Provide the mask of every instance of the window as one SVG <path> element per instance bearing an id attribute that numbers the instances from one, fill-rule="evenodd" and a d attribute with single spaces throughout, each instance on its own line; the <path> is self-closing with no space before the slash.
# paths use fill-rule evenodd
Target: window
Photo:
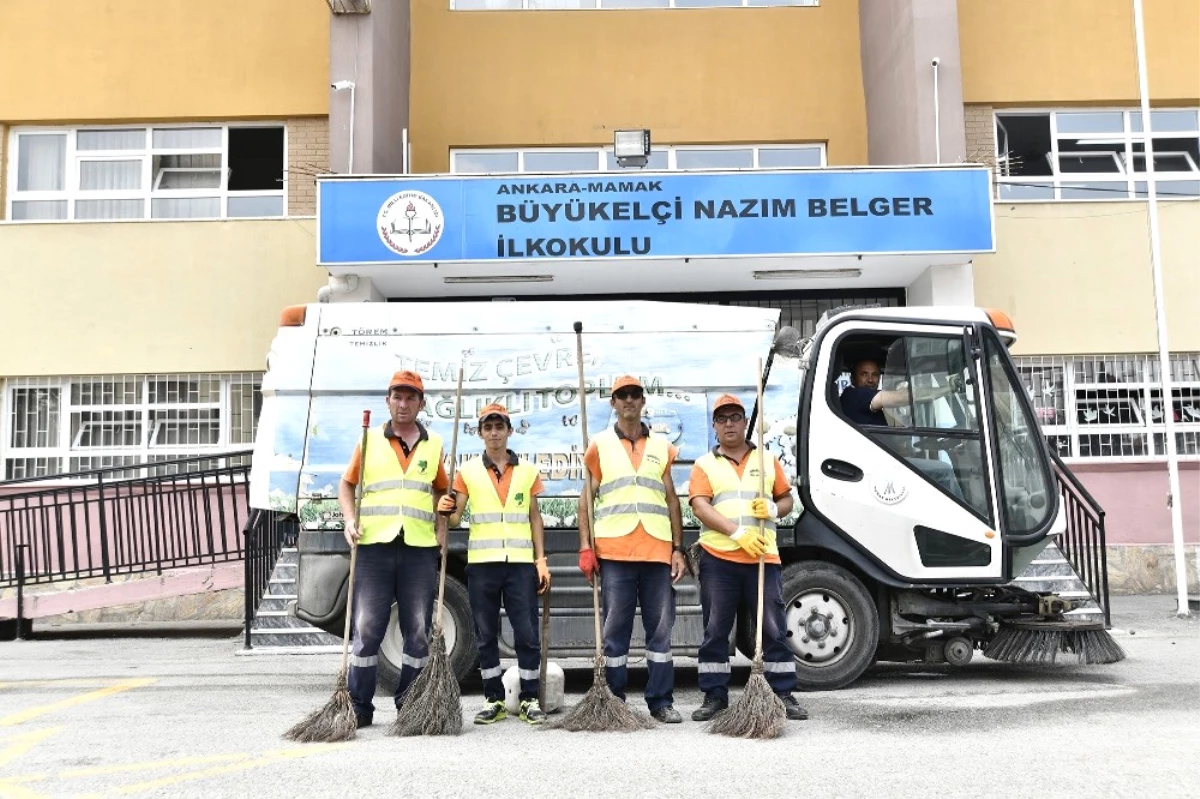
<path id="1" fill-rule="evenodd" d="M 285 131 L 282 126 L 230 126 L 192 125 L 184 126 L 57 129 L 14 128 L 9 139 L 16 166 L 10 173 L 8 219 L 13 220 L 61 220 L 178 219 L 283 216 Z"/>
<path id="2" fill-rule="evenodd" d="M 1 450 L 4 479 L 47 476 L 91 469 L 168 460 L 247 447 L 253 443 L 261 405 L 260 374 L 205 374 L 201 375 L 121 375 L 55 378 L 16 378 L 5 381 L 6 414 Z"/>
<path id="3" fill-rule="evenodd" d="M 450 10 L 465 11 L 517 10 L 567 10 L 600 9 L 679 8 L 735 7 L 752 6 L 819 6 L 821 0 L 450 0 Z"/>
<path id="4" fill-rule="evenodd" d="M 1036 417 L 1050 446 L 1060 457 L 1084 460 L 1152 460 L 1166 456 L 1165 421 L 1157 356 L 1136 354 L 1116 356 L 1014 357 L 1020 379 L 1032 400 Z M 1173 420 L 1176 424 L 1176 446 L 1181 457 L 1200 457 L 1200 353 L 1185 353 L 1171 355 Z"/>
<path id="5" fill-rule="evenodd" d="M 987 521 L 991 518 L 976 395 L 977 388 L 963 351 L 963 337 L 929 336 L 883 336 L 855 335 L 839 343 L 839 353 L 830 384 L 829 403 L 836 413 L 843 414 L 844 373 L 866 359 L 878 365 L 881 375 L 878 386 L 884 397 L 883 419 L 876 424 L 858 425 L 863 432 L 933 484 Z"/>
<path id="6" fill-rule="evenodd" d="M 646 169 L 664 171 L 692 169 L 764 169 L 805 167 L 820 168 L 825 166 L 825 148 L 823 144 L 799 144 L 795 145 L 691 146 L 654 145 Z M 620 168 L 610 148 L 596 147 L 592 148 L 539 148 L 504 150 L 463 149 L 451 151 L 451 172 L 461 174 L 542 173 L 605 171 L 619 171 L 624 174 L 635 175 L 642 170 Z"/>
<path id="7" fill-rule="evenodd" d="M 996 114 L 998 197 L 1003 200 L 1118 200 L 1139 199 L 1147 197 L 1145 139 L 1140 112 L 1119 110 L 1005 112 Z M 1163 199 L 1200 198 L 1200 110 L 1164 110 L 1151 112 L 1156 192 Z"/>

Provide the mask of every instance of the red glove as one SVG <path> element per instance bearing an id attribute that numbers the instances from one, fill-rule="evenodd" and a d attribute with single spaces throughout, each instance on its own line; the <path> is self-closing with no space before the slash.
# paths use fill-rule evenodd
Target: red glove
<path id="1" fill-rule="evenodd" d="M 599 565 L 593 549 L 588 548 L 579 551 L 579 568 L 590 583 L 599 570 Z"/>

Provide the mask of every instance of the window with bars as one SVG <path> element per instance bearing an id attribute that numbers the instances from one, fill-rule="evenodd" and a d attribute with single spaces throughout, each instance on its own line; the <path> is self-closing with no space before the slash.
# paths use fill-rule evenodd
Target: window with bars
<path id="1" fill-rule="evenodd" d="M 645 169 L 667 171 L 694 169 L 767 169 L 805 167 L 820 168 L 826 165 L 824 143 L 787 145 L 773 144 L 726 146 L 694 146 L 654 145 Z M 451 151 L 451 172 L 461 174 L 524 173 L 544 174 L 578 172 L 615 171 L 635 174 L 638 170 L 619 168 L 611 147 L 548 147 L 515 149 L 456 149 Z"/>
<path id="2" fill-rule="evenodd" d="M 8 220 L 54 220 L 187 219 L 241 217 L 277 217 L 285 214 L 284 189 L 285 130 L 282 125 L 188 125 L 69 128 L 17 127 L 11 130 L 8 149 L 13 155 L 8 184 Z"/>
<path id="3" fill-rule="evenodd" d="M 0 447 L 4 479 L 52 476 L 71 472 L 156 462 L 245 448 L 253 443 L 261 407 L 261 374 L 203 374 L 199 375 L 118 375 L 81 377 L 13 378 L 5 380 L 3 432 Z M 171 472 L 169 465 L 150 472 Z M 189 468 L 205 467 L 204 461 Z"/>
<path id="4" fill-rule="evenodd" d="M 1016 356 L 1017 369 L 1034 404 L 1035 412 L 1052 449 L 1063 458 L 1136 460 L 1162 458 L 1167 454 L 1163 395 L 1157 356 L 1136 354 L 1111 356 Z M 1176 446 L 1181 457 L 1200 457 L 1200 353 L 1180 353 L 1171 355 L 1172 398 L 1170 412 L 1176 425 Z"/>

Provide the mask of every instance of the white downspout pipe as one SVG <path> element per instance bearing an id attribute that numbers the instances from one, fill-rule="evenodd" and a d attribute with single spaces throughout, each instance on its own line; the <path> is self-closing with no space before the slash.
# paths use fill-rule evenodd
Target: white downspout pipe
<path id="1" fill-rule="evenodd" d="M 939 72 L 940 58 L 934 57 L 931 62 L 933 73 L 933 104 L 934 126 L 935 163 L 940 164 L 941 160 L 940 137 L 940 110 L 939 87 Z"/>

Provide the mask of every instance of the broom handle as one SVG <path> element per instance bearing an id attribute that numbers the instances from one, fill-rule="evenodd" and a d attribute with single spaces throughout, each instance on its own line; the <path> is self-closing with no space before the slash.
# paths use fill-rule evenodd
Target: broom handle
<path id="1" fill-rule="evenodd" d="M 573 324 L 576 335 L 581 426 L 584 452 L 586 454 L 589 443 L 586 406 L 586 388 L 584 376 L 582 334 L 582 322 L 577 321 Z M 583 470 L 583 486 L 585 510 L 588 520 L 589 545 L 594 549 L 594 535 L 593 502 L 590 485 L 590 475 L 585 462 Z M 592 588 L 595 635 L 595 652 L 596 662 L 599 663 L 602 655 L 602 647 L 598 579 L 592 578 Z"/>
<path id="2" fill-rule="evenodd" d="M 458 372 L 455 399 L 454 422 L 451 451 L 448 492 L 452 497 L 457 460 L 457 446 L 460 423 L 460 413 L 463 373 L 463 364 L 460 363 L 460 368 Z M 448 540 L 449 532 L 447 528 L 447 538 L 445 546 L 441 548 L 437 615 L 434 626 L 434 633 L 437 634 L 441 629 L 448 555 Z"/>
<path id="3" fill-rule="evenodd" d="M 757 439 L 757 448 L 759 464 L 759 497 L 765 499 L 765 457 L 763 449 L 763 434 L 762 413 L 764 389 L 762 376 L 763 372 L 763 363 L 760 357 L 757 366 L 757 386 L 755 431 Z M 758 595 L 755 657 L 755 663 L 761 666 L 763 659 L 763 638 L 765 553 L 758 558 Z M 765 539 L 765 520 L 759 519 L 759 536 Z"/>
<path id="4" fill-rule="evenodd" d="M 539 664 L 539 705 L 545 712 L 546 708 L 546 686 L 548 674 L 548 642 L 550 626 L 550 589 L 548 588 L 543 596 L 542 605 L 540 666 Z"/>
<path id="5" fill-rule="evenodd" d="M 347 593 L 347 604 L 345 616 L 343 641 L 342 674 L 345 675 L 348 671 L 349 643 L 353 605 L 355 572 L 358 546 L 355 542 L 351 547 L 350 568 Z M 356 486 L 355 501 L 355 524 L 359 523 L 363 490 L 365 482 L 365 459 L 370 423 L 370 410 L 364 410 L 363 414 L 362 435 L 360 447 L 359 470 L 359 479 Z"/>

